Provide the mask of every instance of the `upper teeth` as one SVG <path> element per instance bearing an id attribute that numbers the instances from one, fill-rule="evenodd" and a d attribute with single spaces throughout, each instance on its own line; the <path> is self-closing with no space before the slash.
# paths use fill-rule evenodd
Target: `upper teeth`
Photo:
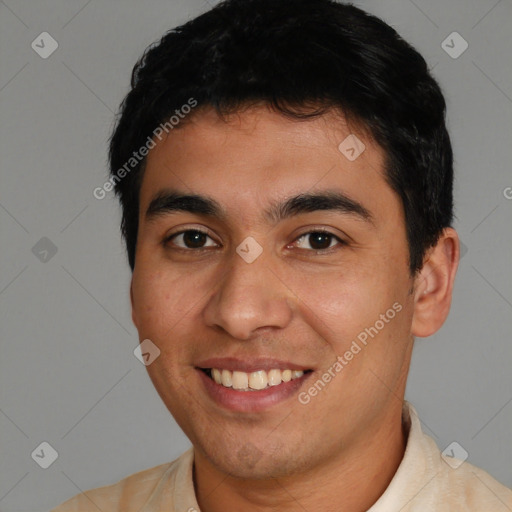
<path id="1" fill-rule="evenodd" d="M 290 380 L 299 378 L 305 373 L 301 370 L 292 370 L 288 369 L 284 370 L 277 369 L 273 369 L 269 371 L 261 370 L 250 373 L 239 371 L 232 371 L 224 369 L 219 369 L 213 368 L 211 371 L 214 381 L 218 384 L 238 390 L 245 390 L 250 389 L 257 390 L 261 390 L 269 386 L 275 386 L 281 384 L 281 382 L 289 382 Z"/>

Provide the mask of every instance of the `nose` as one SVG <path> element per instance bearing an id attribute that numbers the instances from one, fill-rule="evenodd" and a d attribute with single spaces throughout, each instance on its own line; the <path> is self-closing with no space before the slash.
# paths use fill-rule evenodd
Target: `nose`
<path id="1" fill-rule="evenodd" d="M 266 328 L 285 328 L 292 320 L 291 298 L 294 296 L 271 268 L 263 255 L 253 262 L 248 263 L 235 253 L 232 258 L 231 265 L 224 273 L 214 293 L 206 304 L 204 311 L 204 320 L 208 326 L 222 329 L 238 340 L 247 340 L 253 337 L 256 331 Z"/>

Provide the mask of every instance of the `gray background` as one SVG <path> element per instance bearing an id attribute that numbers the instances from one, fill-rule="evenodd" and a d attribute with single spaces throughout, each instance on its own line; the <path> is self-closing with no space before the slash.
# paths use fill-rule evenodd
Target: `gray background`
<path id="1" fill-rule="evenodd" d="M 209 8 L 204 0 L 107 0 L 0 0 L 0 160 L 2 168 L 0 206 L 1 243 L 0 294 L 1 358 L 0 365 L 0 511 L 45 511 L 82 490 L 112 483 L 132 473 L 174 459 L 189 445 L 151 385 L 144 366 L 132 355 L 139 338 L 131 322 L 128 291 L 130 275 L 119 233 L 120 210 L 111 193 L 101 202 L 91 192 L 107 178 L 106 145 L 117 106 L 127 91 L 131 68 L 145 47 L 172 28 Z M 469 461 L 483 468 L 507 486 L 512 486 L 512 346 L 510 342 L 512 299 L 512 275 L 510 268 L 512 195 L 511 154 L 512 87 L 510 70 L 512 5 L 508 0 L 471 0 L 430 1 L 390 0 L 355 3 L 385 19 L 424 54 L 447 97 L 456 168 L 456 227 L 467 250 L 461 261 L 451 316 L 438 335 L 416 342 L 406 396 L 418 409 L 425 430 L 442 449 L 455 440 L 469 452 Z M 60 455 L 48 469 L 41 469 L 30 455 L 43 440 L 49 442 Z M 48 31 L 60 46 L 51 56 L 43 60 L 30 46 L 43 31 Z M 459 58 L 451 58 L 440 44 L 455 30 L 470 44 Z M 48 242 L 47 237 L 58 250 L 54 255 Z"/>

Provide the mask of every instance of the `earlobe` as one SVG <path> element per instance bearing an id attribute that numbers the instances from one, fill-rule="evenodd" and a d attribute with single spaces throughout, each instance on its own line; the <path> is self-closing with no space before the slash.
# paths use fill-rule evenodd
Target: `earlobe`
<path id="1" fill-rule="evenodd" d="M 415 279 L 414 292 L 414 311 L 412 323 L 412 335 L 420 337 L 426 337 L 435 333 L 444 323 L 448 315 L 450 308 L 454 282 L 459 260 L 459 240 L 456 231 L 452 228 L 446 228 L 435 246 L 428 251 L 422 268 Z"/>

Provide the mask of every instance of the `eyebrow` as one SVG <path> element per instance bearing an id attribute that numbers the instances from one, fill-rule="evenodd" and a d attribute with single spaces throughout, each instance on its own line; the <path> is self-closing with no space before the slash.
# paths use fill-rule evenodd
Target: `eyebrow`
<path id="1" fill-rule="evenodd" d="M 360 203 L 339 191 L 327 190 L 313 193 L 302 193 L 279 202 L 275 201 L 271 202 L 270 206 L 264 213 L 264 218 L 270 223 L 276 224 L 281 221 L 297 215 L 319 211 L 331 211 L 356 217 L 364 221 L 374 224 L 374 218 L 370 211 Z M 166 189 L 159 192 L 153 197 L 145 213 L 145 221 L 151 222 L 162 216 L 178 212 L 185 212 L 215 218 L 222 221 L 227 220 L 227 215 L 223 207 L 214 199 L 210 197 L 196 194 L 185 194 L 175 191 Z"/>

